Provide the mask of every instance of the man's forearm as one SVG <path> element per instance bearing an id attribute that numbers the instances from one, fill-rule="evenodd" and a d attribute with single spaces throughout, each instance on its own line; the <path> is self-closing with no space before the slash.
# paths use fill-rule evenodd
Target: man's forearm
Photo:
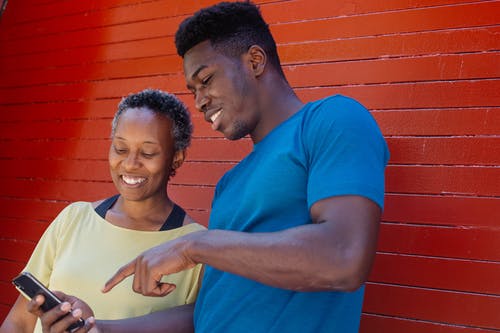
<path id="1" fill-rule="evenodd" d="M 158 332 L 167 333 L 189 333 L 194 332 L 193 319 L 194 304 L 189 304 L 149 314 L 144 316 L 131 318 L 120 320 L 97 320 L 96 324 L 98 333 L 133 333 L 131 332 L 154 333 Z"/>

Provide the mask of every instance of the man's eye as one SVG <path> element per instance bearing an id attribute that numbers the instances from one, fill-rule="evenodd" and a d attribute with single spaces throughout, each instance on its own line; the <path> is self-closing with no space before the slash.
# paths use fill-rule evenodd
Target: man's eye
<path id="1" fill-rule="evenodd" d="M 201 81 L 202 85 L 206 86 L 210 81 L 212 77 L 212 75 L 210 75 L 206 77 Z"/>

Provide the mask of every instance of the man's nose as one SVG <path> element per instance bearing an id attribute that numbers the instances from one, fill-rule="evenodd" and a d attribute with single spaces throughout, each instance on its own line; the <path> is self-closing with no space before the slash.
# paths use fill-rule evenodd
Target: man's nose
<path id="1" fill-rule="evenodd" d="M 199 91 L 201 92 L 197 92 L 195 98 L 195 105 L 196 109 L 202 112 L 205 112 L 208 104 L 208 97 L 207 97 L 205 92 L 203 91 Z"/>

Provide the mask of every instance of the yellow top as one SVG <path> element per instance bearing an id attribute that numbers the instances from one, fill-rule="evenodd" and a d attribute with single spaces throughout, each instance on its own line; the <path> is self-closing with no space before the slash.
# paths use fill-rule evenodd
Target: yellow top
<path id="1" fill-rule="evenodd" d="M 129 262 L 145 250 L 162 243 L 195 231 L 203 230 L 204 227 L 196 223 L 188 224 L 176 229 L 163 231 L 138 231 L 115 226 L 98 215 L 89 202 L 76 202 L 66 207 L 56 218 L 47 229 L 36 247 L 25 269 L 31 273 L 52 290 L 58 290 L 81 298 L 91 306 L 97 319 L 118 319 L 138 316 L 175 306 L 195 302 L 198 290 L 198 281 L 201 265 L 189 270 L 163 277 L 163 281 L 176 284 L 176 289 L 170 294 L 164 297 L 146 297 L 132 291 L 132 277 L 129 277 L 106 294 L 101 293 L 101 289 L 109 278 L 123 265 Z M 34 332 L 41 332 L 39 321 Z"/>

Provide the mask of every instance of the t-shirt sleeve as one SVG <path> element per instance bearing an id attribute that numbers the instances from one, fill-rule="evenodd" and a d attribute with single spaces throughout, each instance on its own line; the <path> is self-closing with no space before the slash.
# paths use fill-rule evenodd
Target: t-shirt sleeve
<path id="1" fill-rule="evenodd" d="M 373 201 L 383 208 L 384 188 L 384 170 L 388 160 L 389 154 L 386 143 L 375 121 L 369 112 L 360 104 L 352 99 L 341 96 L 334 96 L 313 107 L 304 124 L 304 142 L 308 160 L 309 174 L 307 190 L 308 190 L 308 206 L 311 207 L 315 202 L 332 196 L 351 195 L 357 195 L 365 197 Z"/>
<path id="2" fill-rule="evenodd" d="M 24 270 L 24 271 L 28 271 L 32 274 L 45 285 L 48 286 L 58 251 L 58 241 L 62 238 L 60 237 L 63 227 L 63 223 L 68 217 L 71 208 L 69 206 L 64 209 L 60 213 L 48 227 L 40 239 L 31 256 Z"/>
<path id="3" fill-rule="evenodd" d="M 200 281 L 201 277 L 200 275 L 202 270 L 202 266 L 203 265 L 199 264 L 193 268 L 192 280 L 191 278 L 190 284 L 190 288 L 188 294 L 186 298 L 186 304 L 190 304 L 195 302 L 199 291 Z"/>

